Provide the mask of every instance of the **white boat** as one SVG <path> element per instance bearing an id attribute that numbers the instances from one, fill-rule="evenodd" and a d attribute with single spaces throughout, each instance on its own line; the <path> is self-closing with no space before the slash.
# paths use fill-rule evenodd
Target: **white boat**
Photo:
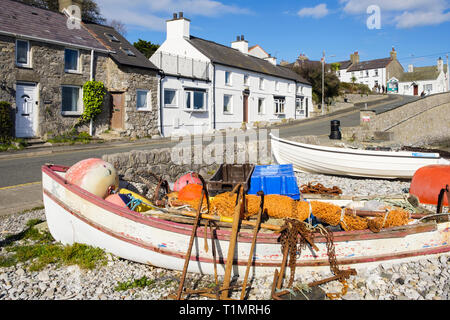
<path id="1" fill-rule="evenodd" d="M 296 171 L 314 173 L 336 175 L 374 178 L 395 179 L 400 178 L 407 179 L 411 179 L 419 168 L 430 165 L 445 164 L 450 164 L 450 161 L 443 158 L 437 153 L 426 153 L 399 151 L 383 151 L 363 150 L 322 146 L 300 143 L 279 138 L 271 134 L 271 142 L 272 152 L 276 161 L 280 164 L 288 164 L 292 163 Z"/>
<path id="2" fill-rule="evenodd" d="M 42 167 L 43 181 L 43 197 L 47 222 L 50 231 L 54 239 L 64 244 L 80 243 L 101 248 L 119 257 L 136 262 L 174 270 L 183 270 L 185 258 L 193 225 L 171 222 L 132 211 L 109 202 L 66 181 L 64 177 L 68 167 L 47 165 Z M 338 262 L 343 268 L 365 266 L 382 262 L 409 260 L 450 252 L 450 222 L 440 223 L 430 222 L 385 229 L 378 233 L 374 233 L 369 230 L 334 233 L 335 254 Z M 217 269 L 219 276 L 224 274 L 231 231 L 223 227 L 213 235 L 207 230 L 206 234 L 209 244 L 209 251 L 205 250 L 204 244 L 205 230 L 202 225 L 198 230 L 191 257 L 188 272 L 207 274 L 214 274 L 214 263 L 210 242 L 213 238 L 217 251 Z M 282 254 L 279 241 L 279 234 L 272 232 L 260 232 L 258 235 L 251 274 L 256 276 L 273 274 L 282 261 Z M 306 272 L 321 269 L 330 270 L 326 246 L 326 239 L 318 234 L 314 239 L 318 251 L 303 250 L 301 256 L 297 261 L 297 272 Z M 244 275 L 251 247 L 253 229 L 239 231 L 233 270 L 233 275 Z"/>

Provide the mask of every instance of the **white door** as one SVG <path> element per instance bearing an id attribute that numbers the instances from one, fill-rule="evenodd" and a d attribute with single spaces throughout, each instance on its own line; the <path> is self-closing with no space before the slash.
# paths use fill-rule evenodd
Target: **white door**
<path id="1" fill-rule="evenodd" d="M 26 138 L 35 137 L 36 130 L 37 108 L 36 85 L 21 84 L 17 84 L 16 89 L 16 125 L 15 127 L 16 137 L 21 138 Z"/>

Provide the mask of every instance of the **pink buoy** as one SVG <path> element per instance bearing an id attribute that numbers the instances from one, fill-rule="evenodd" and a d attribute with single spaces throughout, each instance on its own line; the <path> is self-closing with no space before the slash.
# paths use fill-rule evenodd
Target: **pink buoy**
<path id="1" fill-rule="evenodd" d="M 107 197 L 110 189 L 118 189 L 119 185 L 119 178 L 115 169 L 111 164 L 100 159 L 92 158 L 90 159 L 82 160 L 71 167 L 66 173 L 65 178 L 67 182 L 76 185 L 85 190 L 92 193 L 97 196 L 103 198 Z"/>
<path id="2" fill-rule="evenodd" d="M 182 190 L 183 188 L 189 184 L 193 184 L 202 185 L 202 183 L 197 174 L 193 172 L 191 172 L 184 175 L 177 180 L 174 185 L 174 191 L 178 192 Z"/>

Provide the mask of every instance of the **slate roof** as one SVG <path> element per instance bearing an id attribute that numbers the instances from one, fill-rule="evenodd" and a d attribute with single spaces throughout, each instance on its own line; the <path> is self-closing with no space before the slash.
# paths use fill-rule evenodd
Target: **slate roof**
<path id="1" fill-rule="evenodd" d="M 348 60 L 344 61 L 336 62 L 340 64 L 340 70 L 347 69 L 349 68 L 352 63 L 351 60 Z"/>
<path id="2" fill-rule="evenodd" d="M 279 65 L 276 66 L 269 62 L 259 58 L 241 53 L 239 50 L 222 45 L 214 42 L 191 36 L 188 40 L 193 46 L 206 56 L 214 63 L 260 73 L 291 80 L 310 85 L 308 81 L 290 69 Z"/>
<path id="3" fill-rule="evenodd" d="M 363 61 L 356 64 L 351 65 L 351 67 L 346 71 L 349 72 L 358 71 L 375 69 L 387 67 L 386 66 L 394 59 L 390 58 L 381 58 L 383 59 L 378 59 L 366 61 Z"/>
<path id="4" fill-rule="evenodd" d="M 435 80 L 438 78 L 439 74 L 437 66 L 428 66 L 424 67 L 415 67 L 413 72 L 404 72 L 398 81 L 403 82 L 409 82 L 425 80 Z M 444 65 L 444 72 L 448 71 L 447 70 L 447 65 Z"/>
<path id="5" fill-rule="evenodd" d="M 106 48 L 100 43 L 86 30 L 82 27 L 81 29 L 69 29 L 67 26 L 67 17 L 61 13 L 35 7 L 15 1 L 7 0 L 0 0 L 0 33 L 19 35 L 24 37 L 41 38 L 50 42 L 60 42 L 70 44 L 77 46 L 106 51 Z"/>
<path id="6" fill-rule="evenodd" d="M 156 66 L 131 44 L 118 32 L 113 27 L 92 23 L 84 23 L 85 27 L 90 30 L 99 41 L 106 47 L 113 51 L 110 54 L 111 58 L 119 64 L 129 66 L 150 69 L 159 70 Z M 127 49 L 131 51 L 133 55 L 131 55 L 125 52 Z M 114 40 L 108 35 L 112 35 L 117 41 Z"/>

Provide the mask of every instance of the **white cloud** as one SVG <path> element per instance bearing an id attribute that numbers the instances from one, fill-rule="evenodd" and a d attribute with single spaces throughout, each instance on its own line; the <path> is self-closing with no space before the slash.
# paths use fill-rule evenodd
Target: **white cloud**
<path id="1" fill-rule="evenodd" d="M 161 31 L 165 30 L 165 21 L 171 18 L 173 13 L 181 11 L 185 13 L 185 17 L 196 16 L 204 16 L 213 17 L 225 14 L 250 14 L 251 10 L 233 5 L 228 5 L 218 1 L 210 0 L 126 0 L 126 3 L 122 0 L 96 0 L 99 6 L 103 15 L 108 19 L 116 19 L 128 25 L 148 28 L 152 30 Z"/>
<path id="2" fill-rule="evenodd" d="M 302 9 L 298 11 L 298 15 L 301 17 L 321 18 L 327 15 L 328 15 L 329 11 L 326 4 L 320 4 L 316 6 L 308 8 L 302 8 Z"/>
<path id="3" fill-rule="evenodd" d="M 343 11 L 348 14 L 357 15 L 366 14 L 367 8 L 371 5 L 376 5 L 380 7 L 383 23 L 390 24 L 394 24 L 398 28 L 410 28 L 418 26 L 435 25 L 448 21 L 450 21 L 450 5 L 448 0 L 341 0 L 339 1 L 343 6 Z"/>

